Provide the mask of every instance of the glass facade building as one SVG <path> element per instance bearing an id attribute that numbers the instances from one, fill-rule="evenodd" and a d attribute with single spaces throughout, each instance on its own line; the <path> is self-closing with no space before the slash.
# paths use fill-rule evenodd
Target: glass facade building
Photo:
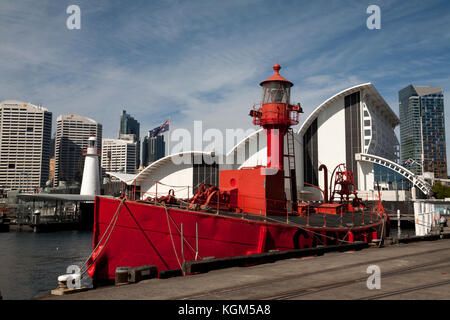
<path id="1" fill-rule="evenodd" d="M 160 135 L 156 135 L 158 136 L 152 137 L 148 136 L 144 137 L 142 151 L 143 155 L 142 159 L 144 168 L 150 164 L 162 158 L 165 156 L 165 145 L 164 136 Z"/>
<path id="2" fill-rule="evenodd" d="M 447 163 L 446 154 L 445 131 L 444 100 L 442 89 L 437 87 L 423 87 L 410 85 L 399 91 L 400 126 L 401 148 L 401 159 L 403 163 L 410 158 L 418 162 L 409 169 L 418 175 L 424 172 L 433 172 L 436 178 L 447 178 Z"/>
<path id="3" fill-rule="evenodd" d="M 136 170 L 140 165 L 140 125 L 138 121 L 134 119 L 131 115 L 126 113 L 126 110 L 122 110 L 120 121 L 119 138 L 123 138 L 124 135 L 128 135 L 133 134 L 135 137 L 134 141 L 137 145 L 136 150 Z"/>

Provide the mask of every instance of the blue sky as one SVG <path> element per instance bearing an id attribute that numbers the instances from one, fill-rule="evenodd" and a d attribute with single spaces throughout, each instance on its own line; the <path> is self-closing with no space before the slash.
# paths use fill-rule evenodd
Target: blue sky
<path id="1" fill-rule="evenodd" d="M 272 66 L 277 60 L 282 66 L 281 74 L 295 84 L 292 93 L 293 101 L 302 103 L 305 110 L 304 118 L 324 100 L 345 88 L 371 81 L 398 115 L 398 91 L 409 84 L 439 86 L 444 89 L 446 112 L 446 135 L 449 142 L 450 50 L 450 1 L 262 1 L 258 0 L 152 1 L 1 0 L 0 5 L 0 100 L 15 99 L 43 105 L 53 112 L 53 119 L 63 113 L 76 113 L 90 117 L 103 124 L 105 137 L 117 137 L 120 112 L 123 108 L 140 121 L 142 134 L 171 117 L 172 127 L 192 128 L 194 120 L 204 120 L 204 128 L 251 128 L 248 109 L 260 100 L 261 90 L 258 84 L 272 74 Z M 66 26 L 66 8 L 73 3 L 81 7 L 81 30 L 68 30 Z M 370 30 L 366 28 L 367 8 L 371 3 L 381 7 L 381 30 Z"/>

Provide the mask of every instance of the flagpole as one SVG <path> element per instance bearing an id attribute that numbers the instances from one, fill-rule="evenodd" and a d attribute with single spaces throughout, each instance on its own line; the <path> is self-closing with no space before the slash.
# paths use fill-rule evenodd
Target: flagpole
<path id="1" fill-rule="evenodd" d="M 170 115 L 169 117 L 169 123 L 168 138 L 168 150 L 167 155 L 170 155 L 170 129 L 171 131 L 170 127 L 171 129 L 170 120 Z"/>

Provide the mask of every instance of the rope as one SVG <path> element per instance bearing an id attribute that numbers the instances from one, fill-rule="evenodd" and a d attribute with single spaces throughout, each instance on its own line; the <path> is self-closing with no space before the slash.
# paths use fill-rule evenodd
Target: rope
<path id="1" fill-rule="evenodd" d="M 119 216 L 120 210 L 122 206 L 125 201 L 125 198 L 123 198 L 116 210 L 116 211 L 111 220 L 107 228 L 99 241 L 96 246 L 82 265 L 82 267 L 80 271 L 81 278 L 83 278 L 83 276 L 87 271 L 94 263 L 101 254 L 107 243 L 113 231 Z M 111 226 L 112 226 L 111 230 L 110 230 L 108 235 L 103 246 L 100 251 L 92 261 L 90 265 L 88 267 L 87 264 L 92 256 L 98 248 L 100 245 L 103 239 L 108 232 L 108 231 Z"/>
<path id="2" fill-rule="evenodd" d="M 187 244 L 192 251 L 201 259 L 202 259 L 202 258 L 194 248 L 190 245 L 189 241 L 188 241 L 184 238 L 183 237 L 183 242 Z M 176 229 L 179 235 L 180 234 L 181 236 L 181 232 L 173 219 L 170 214 L 168 214 L 168 211 L 167 213 L 169 217 L 175 226 Z M 165 206 L 165 204 L 164 207 L 168 210 Z"/>
<path id="3" fill-rule="evenodd" d="M 172 245 L 176 259 L 180 268 L 182 271 L 183 275 L 185 275 L 177 253 L 176 250 L 174 243 L 174 242 L 170 225 L 169 216 L 168 210 L 166 206 L 164 205 L 163 207 L 165 208 L 167 221 L 169 229 L 169 233 L 171 240 Z"/>

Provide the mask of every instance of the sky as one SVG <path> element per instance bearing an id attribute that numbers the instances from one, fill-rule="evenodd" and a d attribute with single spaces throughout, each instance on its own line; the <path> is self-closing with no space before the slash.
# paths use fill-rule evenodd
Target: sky
<path id="1" fill-rule="evenodd" d="M 410 84 L 421 86 L 438 86 L 443 88 L 446 117 L 446 141 L 449 141 L 450 127 L 450 4 L 448 0 L 436 1 L 308 1 L 256 0 L 152 1 L 0 0 L 0 100 L 14 99 L 44 106 L 53 113 L 53 133 L 57 116 L 66 113 L 75 113 L 92 118 L 103 124 L 103 137 L 116 138 L 118 134 L 120 113 L 124 109 L 141 123 L 141 137 L 149 130 L 161 124 L 170 117 L 172 130 L 176 128 L 192 129 L 194 120 L 203 120 L 203 129 L 253 128 L 248 111 L 261 100 L 260 82 L 273 74 L 272 66 L 277 62 L 282 66 L 281 74 L 294 83 L 290 100 L 302 103 L 305 112 L 300 122 L 325 100 L 343 89 L 370 81 L 398 116 L 398 91 Z M 369 30 L 365 22 L 370 15 L 365 11 L 369 5 L 379 5 L 381 12 L 381 29 Z M 81 29 L 69 30 L 65 24 L 70 15 L 65 10 L 71 5 L 78 5 L 81 11 Z"/>

